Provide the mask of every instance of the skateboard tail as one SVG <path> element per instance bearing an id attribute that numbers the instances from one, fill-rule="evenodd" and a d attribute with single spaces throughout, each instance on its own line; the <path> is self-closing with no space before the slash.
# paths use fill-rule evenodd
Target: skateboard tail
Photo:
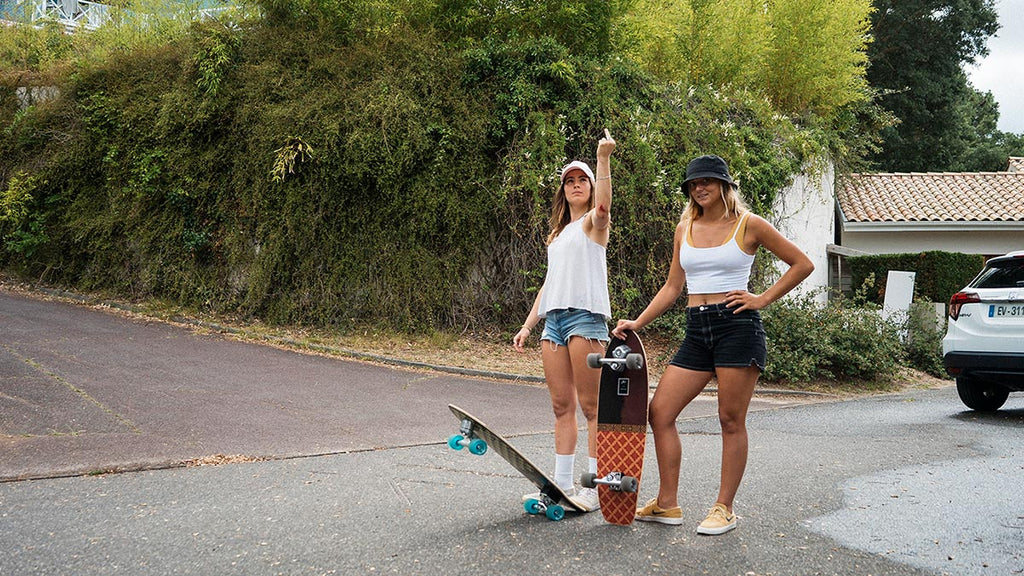
<path id="1" fill-rule="evenodd" d="M 646 438 L 646 426 L 624 426 L 620 425 L 603 429 L 599 425 L 598 436 L 598 448 L 599 476 L 603 477 L 615 473 L 635 478 L 638 484 L 641 479 Z M 630 524 L 634 519 L 637 502 L 637 492 L 616 491 L 607 485 L 599 485 L 598 490 L 602 505 L 601 510 L 606 520 L 611 523 L 623 525 Z M 608 463 L 615 463 L 614 470 Z"/>

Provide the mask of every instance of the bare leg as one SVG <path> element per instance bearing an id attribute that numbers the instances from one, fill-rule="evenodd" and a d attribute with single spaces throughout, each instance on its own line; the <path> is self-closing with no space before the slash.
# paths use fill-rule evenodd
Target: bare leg
<path id="1" fill-rule="evenodd" d="M 588 428 L 588 455 L 596 458 L 596 424 L 600 370 L 589 368 L 586 363 L 586 355 L 592 352 L 602 353 L 605 347 L 598 341 L 572 336 L 567 347 L 557 346 L 549 341 L 542 341 L 542 354 L 545 376 L 551 398 L 555 419 L 555 450 L 557 454 L 575 454 L 577 440 L 577 406 L 582 409 Z"/>
<path id="2" fill-rule="evenodd" d="M 605 347 L 600 341 L 575 336 L 570 338 L 569 345 L 569 351 L 573 369 L 573 380 L 579 404 L 587 424 L 588 436 L 588 455 L 594 459 L 597 455 L 597 416 L 601 370 L 590 368 L 586 360 L 588 354 L 593 353 L 603 354 Z"/>
<path id="3" fill-rule="evenodd" d="M 669 365 L 660 381 L 649 408 L 649 419 L 654 437 L 659 475 L 658 507 L 671 508 L 678 505 L 678 490 L 681 459 L 681 443 L 676 425 L 676 420 L 681 412 L 706 386 L 714 373 L 694 371 Z"/>
<path id="4" fill-rule="evenodd" d="M 732 512 L 733 502 L 744 474 L 748 455 L 748 436 L 746 426 L 746 417 L 759 372 L 755 366 L 744 368 L 717 368 L 719 415 L 722 432 L 722 451 L 720 488 L 717 501 L 725 505 Z"/>
<path id="5" fill-rule="evenodd" d="M 577 441 L 577 400 L 571 358 L 567 347 L 557 345 L 549 341 L 541 341 L 542 355 L 545 378 L 550 395 L 555 419 L 555 454 L 574 454 Z"/>

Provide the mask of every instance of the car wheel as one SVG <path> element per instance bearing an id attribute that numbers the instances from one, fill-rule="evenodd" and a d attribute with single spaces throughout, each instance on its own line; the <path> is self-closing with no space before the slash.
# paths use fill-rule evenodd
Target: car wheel
<path id="1" fill-rule="evenodd" d="M 1008 398 L 1009 390 L 1001 386 L 962 375 L 956 378 L 957 390 L 961 400 L 968 407 L 977 411 L 994 411 L 999 409 Z"/>

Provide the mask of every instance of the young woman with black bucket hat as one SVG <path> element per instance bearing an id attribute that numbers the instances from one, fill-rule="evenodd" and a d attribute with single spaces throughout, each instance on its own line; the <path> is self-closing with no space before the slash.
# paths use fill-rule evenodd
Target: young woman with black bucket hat
<path id="1" fill-rule="evenodd" d="M 684 522 L 677 498 L 681 459 L 681 442 L 675 423 L 682 410 L 716 377 L 722 444 L 720 488 L 715 502 L 696 532 L 715 536 L 737 527 L 732 504 L 746 468 L 748 448 L 746 417 L 756 382 L 766 363 L 766 338 L 758 311 L 786 294 L 807 277 L 815 267 L 806 255 L 767 221 L 751 213 L 744 204 L 724 159 L 709 154 L 690 161 L 682 187 L 689 200 L 674 234 L 673 260 L 665 284 L 636 320 L 620 320 L 612 332 L 619 337 L 626 330 L 641 330 L 671 307 L 686 287 L 687 293 L 687 326 L 684 340 L 661 379 L 650 405 L 649 419 L 654 437 L 660 482 L 658 495 L 637 511 L 637 520 L 676 525 Z M 747 289 L 755 253 L 762 246 L 790 267 L 771 287 L 757 295 Z"/>

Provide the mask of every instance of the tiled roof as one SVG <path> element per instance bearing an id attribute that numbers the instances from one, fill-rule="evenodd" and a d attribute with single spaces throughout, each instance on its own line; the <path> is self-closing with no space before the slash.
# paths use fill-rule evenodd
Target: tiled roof
<path id="1" fill-rule="evenodd" d="M 962 221 L 985 222 L 1024 221 L 1024 159 L 1015 159 L 1021 162 L 1021 171 L 973 173 L 901 173 L 853 174 L 837 183 L 836 195 L 846 222 L 945 222 Z"/>
<path id="2" fill-rule="evenodd" d="M 1009 157 L 1008 170 L 1012 172 L 1024 172 L 1024 157 Z"/>

